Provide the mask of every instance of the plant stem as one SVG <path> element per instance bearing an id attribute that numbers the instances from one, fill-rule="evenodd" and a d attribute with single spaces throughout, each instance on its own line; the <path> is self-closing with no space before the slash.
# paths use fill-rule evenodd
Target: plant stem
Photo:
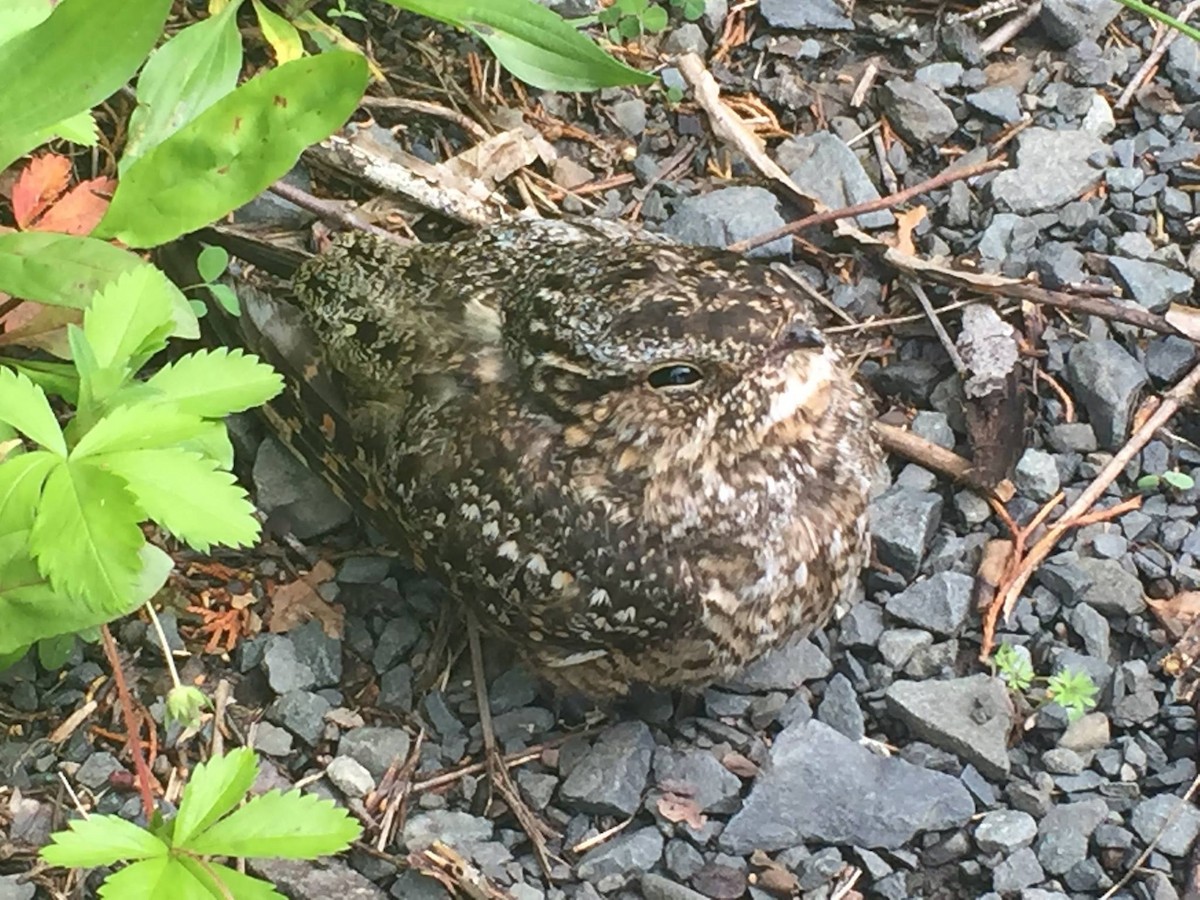
<path id="1" fill-rule="evenodd" d="M 1181 21 L 1160 10 L 1155 8 L 1140 0 L 1118 0 L 1125 6 L 1150 18 L 1165 24 L 1196 41 L 1200 41 L 1200 30 Z"/>
<path id="2" fill-rule="evenodd" d="M 160 621 L 150 601 L 146 601 L 145 607 L 150 618 L 158 640 L 172 680 L 173 687 L 178 688 L 182 686 L 179 674 L 175 665 L 170 647 Z"/>

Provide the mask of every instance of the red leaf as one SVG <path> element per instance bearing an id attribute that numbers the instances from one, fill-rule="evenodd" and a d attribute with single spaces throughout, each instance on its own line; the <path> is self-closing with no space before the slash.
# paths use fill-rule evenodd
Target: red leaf
<path id="1" fill-rule="evenodd" d="M 34 227 L 35 230 L 76 235 L 87 235 L 94 229 L 107 210 L 115 184 L 113 178 L 99 177 L 77 184 L 44 214 Z"/>
<path id="2" fill-rule="evenodd" d="M 47 153 L 33 158 L 22 172 L 13 188 L 12 203 L 15 220 L 18 228 L 24 230 L 65 190 L 70 176 L 70 159 L 56 154 Z"/>

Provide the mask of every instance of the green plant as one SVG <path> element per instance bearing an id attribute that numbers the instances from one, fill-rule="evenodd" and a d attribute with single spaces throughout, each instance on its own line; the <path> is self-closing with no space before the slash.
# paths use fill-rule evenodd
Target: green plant
<path id="1" fill-rule="evenodd" d="M 667 26 L 669 18 L 667 9 L 649 0 L 617 0 L 598 14 L 598 21 L 608 27 L 608 36 L 615 43 L 638 38 L 647 33 L 654 34 L 661 32 Z"/>
<path id="2" fill-rule="evenodd" d="M 275 858 L 310 859 L 344 850 L 362 833 L 358 824 L 331 802 L 296 791 L 281 793 L 277 790 L 252 798 L 238 807 L 258 775 L 258 763 L 252 750 L 241 748 L 196 766 L 184 790 L 177 814 L 168 820 L 156 813 L 147 829 L 111 815 L 96 815 L 72 821 L 68 829 L 54 833 L 40 855 L 49 865 L 86 868 L 129 863 L 105 879 L 98 892 L 101 900 L 177 900 L 181 898 L 224 898 L 228 900 L 284 899 L 268 882 L 246 875 L 214 858 Z"/>
<path id="3" fill-rule="evenodd" d="M 203 280 L 199 287 L 203 287 L 231 316 L 238 316 L 240 312 L 239 301 L 234 291 L 228 285 L 217 283 L 217 279 L 227 270 L 229 262 L 229 254 L 223 247 L 209 245 L 197 255 L 196 266 L 198 273 Z M 198 317 L 205 314 L 208 306 L 201 300 L 190 300 L 191 305 Z"/>
<path id="4" fill-rule="evenodd" d="M 1140 0 L 1118 0 L 1126 7 L 1169 26 L 1194 40 L 1200 41 L 1200 30 L 1171 16 Z"/>
<path id="5" fill-rule="evenodd" d="M 1162 485 L 1178 491 L 1186 491 L 1192 489 L 1195 485 L 1195 481 L 1189 474 L 1174 470 L 1156 474 L 1148 474 L 1139 478 L 1136 485 L 1140 491 L 1152 491 L 1157 489 Z"/>
<path id="6" fill-rule="evenodd" d="M 702 17 L 706 8 L 705 0 L 669 0 L 671 7 L 678 10 L 686 21 L 695 21 Z"/>
<path id="7" fill-rule="evenodd" d="M 348 9 L 346 5 L 347 0 L 336 0 L 337 5 L 335 9 L 329 10 L 328 17 L 332 20 L 343 18 L 366 22 L 365 17 L 357 11 Z"/>
<path id="8" fill-rule="evenodd" d="M 1000 645 L 993 657 L 992 663 L 996 671 L 1012 690 L 1021 693 L 1029 691 L 1035 682 L 1045 682 L 1044 697 L 1041 702 L 1055 702 L 1067 711 L 1069 720 L 1075 721 L 1095 706 L 1099 688 L 1087 673 L 1065 669 L 1047 678 L 1037 677 L 1027 656 L 1008 643 Z"/>

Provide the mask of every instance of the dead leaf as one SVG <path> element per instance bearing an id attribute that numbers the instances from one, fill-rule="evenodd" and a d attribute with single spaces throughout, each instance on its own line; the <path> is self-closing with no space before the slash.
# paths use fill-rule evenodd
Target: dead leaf
<path id="1" fill-rule="evenodd" d="M 1191 339 L 1200 341 L 1200 308 L 1189 306 L 1179 303 L 1172 303 L 1164 317 L 1167 322 Z"/>
<path id="2" fill-rule="evenodd" d="M 267 629 L 272 633 L 284 633 L 313 619 L 320 621 L 324 632 L 330 637 L 341 638 L 344 622 L 344 612 L 324 599 L 317 590 L 320 585 L 332 579 L 335 573 L 334 566 L 322 559 L 307 573 L 295 581 L 277 587 L 270 597 L 271 607 Z"/>
<path id="3" fill-rule="evenodd" d="M 754 778 L 759 774 L 760 768 L 757 764 L 739 752 L 728 752 L 721 760 L 722 765 L 730 772 L 742 778 Z"/>
<path id="4" fill-rule="evenodd" d="M 70 177 L 70 159 L 50 152 L 33 158 L 19 176 L 13 188 L 12 197 L 13 214 L 18 228 L 24 230 L 56 200 L 66 188 Z"/>
<path id="5" fill-rule="evenodd" d="M 913 239 L 913 235 L 917 226 L 927 217 L 927 208 L 923 205 L 919 205 L 910 210 L 898 211 L 894 213 L 897 223 L 896 241 L 895 246 L 898 251 L 914 256 L 917 252 Z"/>
<path id="6" fill-rule="evenodd" d="M 707 819 L 694 799 L 682 796 L 669 791 L 663 793 L 657 800 L 657 810 L 668 821 L 675 823 L 683 822 L 695 830 L 700 831 L 705 826 Z"/>
<path id="7" fill-rule="evenodd" d="M 1172 633 L 1172 637 L 1177 637 L 1192 623 L 1200 619 L 1200 591 L 1184 591 L 1166 600 L 1156 600 L 1148 596 L 1144 599 L 1159 622 Z"/>
<path id="8" fill-rule="evenodd" d="M 99 177 L 79 183 L 49 208 L 33 227 L 34 230 L 83 236 L 89 234 L 95 228 L 108 208 L 116 182 L 111 178 Z"/>
<path id="9" fill-rule="evenodd" d="M 23 316 L 23 323 L 13 327 L 9 318 L 4 319 L 6 330 L 0 334 L 0 346 L 15 345 L 45 350 L 61 359 L 70 359 L 67 332 L 68 324 L 81 324 L 83 315 L 82 310 L 47 306 L 30 301 L 20 304 L 19 311 L 29 307 L 32 314 Z"/>

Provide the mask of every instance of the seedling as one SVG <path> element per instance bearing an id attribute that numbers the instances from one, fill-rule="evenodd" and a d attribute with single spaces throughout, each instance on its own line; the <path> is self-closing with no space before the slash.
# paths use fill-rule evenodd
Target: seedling
<path id="1" fill-rule="evenodd" d="M 1192 489 L 1195 485 L 1195 481 L 1190 475 L 1176 470 L 1172 470 L 1159 474 L 1151 474 L 1143 476 L 1137 481 L 1137 489 L 1148 492 L 1155 490 L 1164 485 L 1178 491 L 1186 491 Z"/>
<path id="2" fill-rule="evenodd" d="M 601 24 L 608 26 L 608 37 L 615 43 L 639 38 L 644 34 L 657 34 L 667 27 L 669 19 L 667 10 L 663 7 L 645 0 L 616 0 L 613 4 L 600 12 L 598 18 Z"/>
<path id="3" fill-rule="evenodd" d="M 70 822 L 69 829 L 54 833 L 40 856 L 52 866 L 85 868 L 129 864 L 107 877 L 98 890 L 101 900 L 138 897 L 147 900 L 172 900 L 185 897 L 224 898 L 228 900 L 284 900 L 270 883 L 242 873 L 214 858 L 271 858 L 310 859 L 343 851 L 362 834 L 359 824 L 332 802 L 296 790 L 285 793 L 274 790 L 240 804 L 260 771 L 252 750 L 243 747 L 198 765 L 185 788 L 177 814 L 168 820 L 157 812 L 147 829 L 113 815 L 93 815 Z"/>
<path id="4" fill-rule="evenodd" d="M 993 658 L 993 664 L 997 672 L 1013 691 L 1027 693 L 1035 682 L 1045 682 L 1044 697 L 1036 705 L 1053 702 L 1066 709 L 1069 721 L 1075 721 L 1095 706 L 1099 688 L 1087 673 L 1065 669 L 1047 678 L 1037 677 L 1027 657 L 1010 644 L 1002 644 L 997 650 Z"/>

